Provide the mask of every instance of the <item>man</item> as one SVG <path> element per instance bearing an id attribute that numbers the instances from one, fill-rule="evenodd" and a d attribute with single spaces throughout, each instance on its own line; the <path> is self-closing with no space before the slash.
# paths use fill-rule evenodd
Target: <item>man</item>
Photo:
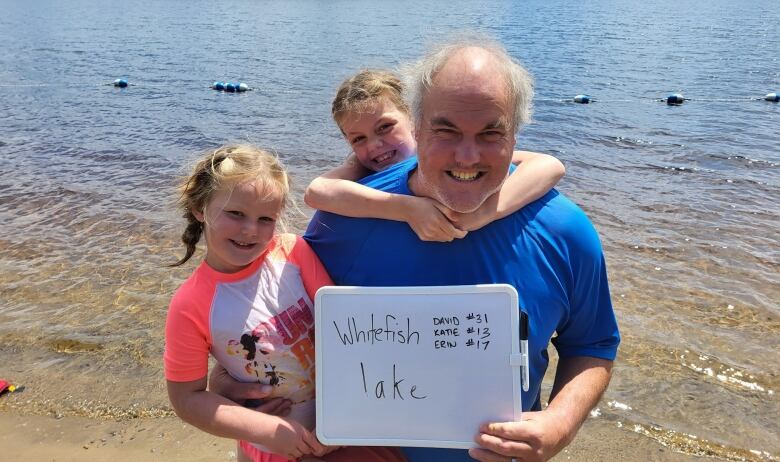
<path id="1" fill-rule="evenodd" d="M 379 286 L 451 285 L 507 282 L 517 289 L 521 306 L 530 316 L 530 343 L 531 388 L 522 398 L 524 409 L 521 422 L 490 423 L 481 427 L 475 441 L 481 448 L 465 451 L 424 448 L 404 448 L 410 461 L 449 461 L 477 459 L 482 461 L 547 460 L 569 444 L 608 384 L 619 338 L 607 284 L 605 264 L 597 234 L 583 212 L 555 190 L 525 208 L 451 243 L 421 242 L 405 223 L 374 219 L 357 219 L 319 212 L 312 218 L 306 237 L 338 285 Z M 416 127 L 419 159 L 410 159 L 365 179 L 361 183 L 382 191 L 431 197 L 452 210 L 451 219 L 457 224 L 458 214 L 473 211 L 486 201 L 496 202 L 496 195 L 508 173 L 518 127 L 530 117 L 531 78 L 498 44 L 449 43 L 409 68 L 408 89 Z M 548 363 L 546 348 L 551 339 L 560 357 L 548 408 L 541 410 L 540 386 Z"/>

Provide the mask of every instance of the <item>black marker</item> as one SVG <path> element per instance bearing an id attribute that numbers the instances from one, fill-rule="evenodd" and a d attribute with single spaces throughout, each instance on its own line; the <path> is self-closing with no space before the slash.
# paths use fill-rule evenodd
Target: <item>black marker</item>
<path id="1" fill-rule="evenodd" d="M 520 335 L 521 357 L 523 370 L 522 381 L 522 389 L 527 392 L 529 389 L 530 376 L 529 365 L 528 338 L 529 334 L 529 319 L 527 313 L 521 310 Z"/>

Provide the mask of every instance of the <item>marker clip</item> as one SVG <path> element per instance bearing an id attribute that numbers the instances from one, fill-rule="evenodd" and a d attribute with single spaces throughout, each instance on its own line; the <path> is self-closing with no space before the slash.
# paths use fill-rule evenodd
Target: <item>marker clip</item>
<path id="1" fill-rule="evenodd" d="M 529 319 L 527 313 L 521 310 L 520 331 L 520 340 L 522 368 L 522 389 L 527 392 L 529 390 L 530 382 L 529 355 L 528 347 L 529 327 Z"/>

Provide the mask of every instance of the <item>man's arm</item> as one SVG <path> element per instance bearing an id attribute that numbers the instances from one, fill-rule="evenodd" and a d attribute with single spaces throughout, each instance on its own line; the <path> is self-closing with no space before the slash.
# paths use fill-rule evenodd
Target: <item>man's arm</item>
<path id="1" fill-rule="evenodd" d="M 489 423 L 482 426 L 475 440 L 481 448 L 469 450 L 469 456 L 484 462 L 500 461 L 505 462 L 507 457 L 525 461 L 545 461 L 553 457 L 571 442 L 592 408 L 596 405 L 609 384 L 613 362 L 599 358 L 580 356 L 579 357 L 563 358 L 559 362 L 549 405 L 545 410 L 537 412 L 523 412 L 520 422 Z"/>

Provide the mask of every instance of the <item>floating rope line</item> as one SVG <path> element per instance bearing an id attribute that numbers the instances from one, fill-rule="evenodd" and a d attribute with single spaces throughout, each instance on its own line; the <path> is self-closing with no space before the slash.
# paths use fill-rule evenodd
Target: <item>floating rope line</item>
<path id="1" fill-rule="evenodd" d="M 734 102 L 757 101 L 780 102 L 780 93 L 773 92 L 761 97 L 721 98 L 687 98 L 679 93 L 671 94 L 664 98 L 611 99 L 603 100 L 584 94 L 579 94 L 571 98 L 534 98 L 540 102 L 575 103 L 580 104 L 603 103 L 615 103 L 620 102 L 624 103 L 641 102 L 664 102 L 668 105 L 675 106 L 682 105 L 685 101 L 702 102 Z M 169 83 L 131 83 L 128 79 L 118 78 L 111 82 L 100 84 L 87 84 L 61 83 L 57 84 L 41 83 L 30 83 L 0 84 L 0 88 L 35 88 L 61 86 L 70 87 L 86 87 L 109 86 L 122 89 L 130 87 L 155 87 L 159 88 L 170 87 Z M 245 83 L 239 82 L 231 82 L 215 81 L 207 87 L 220 92 L 241 93 L 255 90 Z M 293 93 L 296 91 L 288 90 L 280 93 Z"/>
<path id="2" fill-rule="evenodd" d="M 10 84 L 0 83 L 0 88 L 36 88 L 53 87 L 76 88 L 95 88 L 109 86 L 124 89 L 129 87 L 148 88 L 171 88 L 171 83 L 137 82 L 132 82 L 126 79 L 117 79 L 113 81 L 102 83 L 70 83 L 66 82 L 56 83 L 39 83 L 21 84 L 23 83 Z M 254 90 L 244 83 L 233 83 L 235 92 L 250 91 Z M 214 88 L 214 84 L 209 84 L 204 88 Z"/>
<path id="3" fill-rule="evenodd" d="M 45 87 L 52 86 L 54 85 L 48 84 L 0 84 L 0 87 Z"/>
<path id="4" fill-rule="evenodd" d="M 682 105 L 685 101 L 706 102 L 735 102 L 758 101 L 763 100 L 771 102 L 780 102 L 780 94 L 776 93 L 770 93 L 762 97 L 723 98 L 688 98 L 678 93 L 669 95 L 665 98 L 651 98 L 623 99 L 615 99 L 603 100 L 594 98 L 588 95 L 581 94 L 569 99 L 557 98 L 535 98 L 535 101 L 586 104 L 594 103 L 637 102 L 664 102 L 673 106 Z"/>

